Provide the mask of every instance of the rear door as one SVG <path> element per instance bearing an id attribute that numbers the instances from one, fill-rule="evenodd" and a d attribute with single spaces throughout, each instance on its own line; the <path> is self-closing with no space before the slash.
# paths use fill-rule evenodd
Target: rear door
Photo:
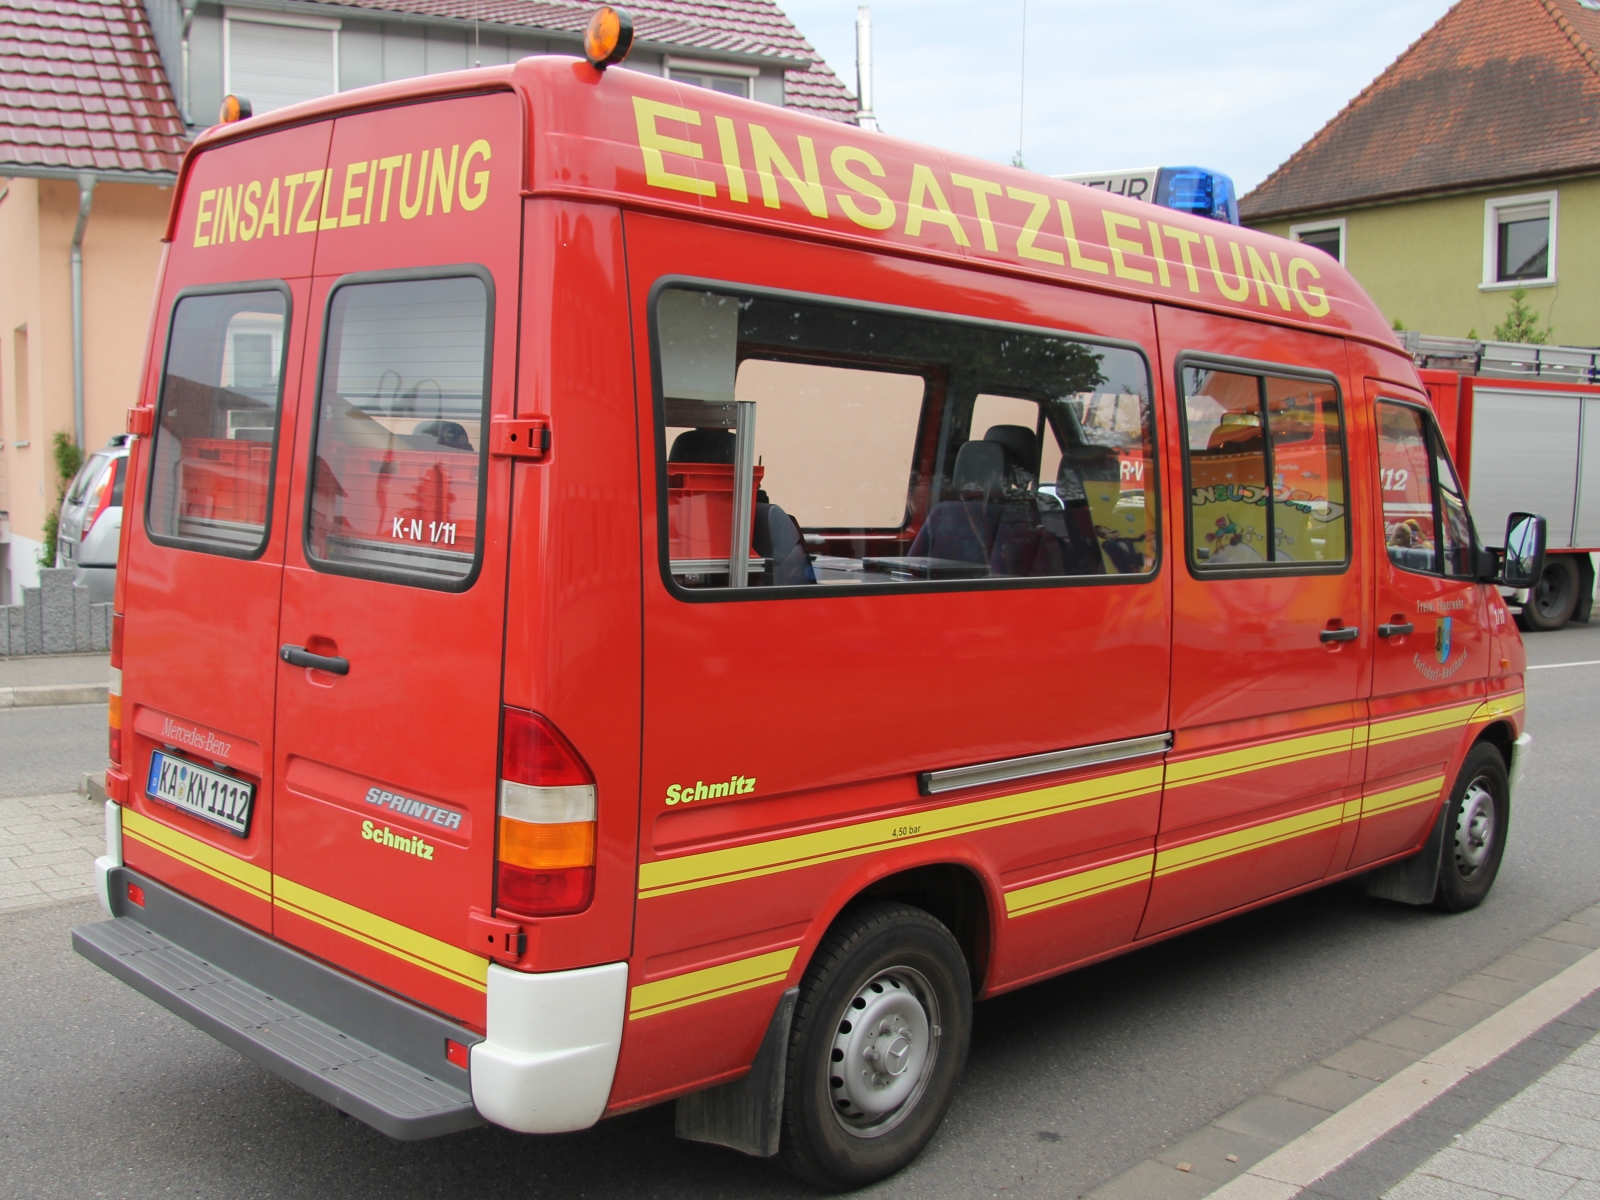
<path id="1" fill-rule="evenodd" d="M 124 817 L 124 857 L 127 864 L 260 929 L 271 928 L 274 655 L 287 520 L 286 496 L 316 233 L 295 234 L 282 182 L 324 169 L 332 126 L 321 122 L 204 151 L 190 168 L 154 321 L 161 375 L 152 445 L 138 456 L 143 477 L 131 497 L 129 556 L 125 568 L 122 762 L 131 779 Z M 191 808 L 172 801 L 199 798 L 190 781 L 207 781 L 208 796 Z M 164 770 L 169 800 L 156 799 Z"/>
<path id="2" fill-rule="evenodd" d="M 1376 641 L 1365 787 L 1360 828 L 1350 865 L 1355 867 L 1414 847 L 1425 837 L 1468 722 L 1486 692 L 1489 641 L 1484 590 L 1473 578 L 1474 536 L 1464 500 L 1432 416 L 1416 393 L 1369 379 L 1366 386 L 1375 403 L 1377 455 L 1384 547 L 1374 548 Z"/>
<path id="3" fill-rule="evenodd" d="M 1175 486 L 1174 523 L 1183 558 L 1174 572 L 1171 720 L 1175 748 L 1168 763 L 1152 894 L 1140 934 L 1152 935 L 1323 878 L 1345 834 L 1346 807 L 1357 797 L 1360 779 L 1354 752 L 1362 725 L 1371 636 L 1365 618 L 1367 565 L 1355 548 L 1361 529 L 1348 504 L 1348 454 L 1363 413 L 1343 395 L 1344 347 L 1339 340 L 1198 314 L 1157 310 L 1163 353 L 1176 386 L 1180 486 Z"/>
<path id="4" fill-rule="evenodd" d="M 470 908 L 491 909 L 510 463 L 487 458 L 490 410 L 511 413 L 520 250 L 519 117 L 513 97 L 499 94 L 433 102 L 338 119 L 330 155 L 328 224 L 319 247 L 313 293 L 316 324 L 301 384 L 318 402 L 304 406 L 290 491 L 291 527 L 278 643 L 271 651 L 278 681 L 275 933 L 292 944 L 447 1013 L 481 1024 L 486 960 L 464 950 Z"/>

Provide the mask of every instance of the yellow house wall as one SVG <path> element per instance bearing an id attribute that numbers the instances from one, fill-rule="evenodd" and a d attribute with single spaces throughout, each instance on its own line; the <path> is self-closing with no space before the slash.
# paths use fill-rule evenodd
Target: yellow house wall
<path id="1" fill-rule="evenodd" d="M 1345 264 L 1391 322 L 1398 318 L 1406 328 L 1442 336 L 1492 338 L 1494 327 L 1504 319 L 1511 302 L 1508 291 L 1482 288 L 1486 200 L 1549 191 L 1557 192 L 1556 283 L 1528 286 L 1526 303 L 1553 331 L 1555 343 L 1600 346 L 1600 177 L 1547 184 L 1535 184 L 1358 209 L 1337 210 L 1280 221 L 1254 223 L 1257 228 L 1287 237 L 1292 225 L 1341 218 L 1346 220 Z"/>
<path id="2" fill-rule="evenodd" d="M 0 291 L 0 509 L 8 515 L 13 546 L 9 556 L 13 588 L 29 583 L 46 513 L 57 500 L 50 443 L 53 431 L 74 431 L 70 248 L 79 205 L 76 182 L 16 178 L 0 182 L 8 190 L 0 205 L 0 262 L 6 282 Z M 86 449 L 94 449 L 125 427 L 125 412 L 137 395 L 171 189 L 152 185 L 102 182 L 96 187 L 83 247 Z M 29 381 L 28 445 L 19 446 L 13 332 L 22 325 L 28 329 Z"/>

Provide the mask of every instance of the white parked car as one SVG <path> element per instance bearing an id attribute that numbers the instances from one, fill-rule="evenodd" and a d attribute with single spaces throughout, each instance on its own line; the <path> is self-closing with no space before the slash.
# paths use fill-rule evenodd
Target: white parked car
<path id="1" fill-rule="evenodd" d="M 70 484 L 59 514 L 57 565 L 76 567 L 74 583 L 88 586 L 93 603 L 112 602 L 122 523 L 122 506 L 128 454 L 127 435 L 114 435 L 105 448 L 90 454 Z"/>

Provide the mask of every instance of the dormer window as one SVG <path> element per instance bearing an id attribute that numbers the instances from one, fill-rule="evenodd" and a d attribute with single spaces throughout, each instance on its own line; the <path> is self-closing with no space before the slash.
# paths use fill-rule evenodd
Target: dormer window
<path id="1" fill-rule="evenodd" d="M 758 74 L 756 69 L 736 65 L 674 58 L 668 58 L 666 64 L 667 77 L 674 81 L 743 98 L 751 98 L 752 79 Z"/>

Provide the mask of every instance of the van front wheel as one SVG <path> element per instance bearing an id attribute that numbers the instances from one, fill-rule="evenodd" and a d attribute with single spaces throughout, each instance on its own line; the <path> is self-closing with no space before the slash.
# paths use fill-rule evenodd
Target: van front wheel
<path id="1" fill-rule="evenodd" d="M 1445 822 L 1439 882 L 1434 904 L 1443 911 L 1458 912 L 1477 907 L 1487 895 L 1496 878 L 1504 850 L 1509 820 L 1509 786 L 1505 762 L 1495 747 L 1481 743 L 1468 752 L 1449 798 Z"/>
<path id="2" fill-rule="evenodd" d="M 830 1191 L 859 1187 L 890 1175 L 914 1159 L 941 1125 L 966 1057 L 971 1028 L 971 985 L 964 957 L 950 930 L 926 912 L 900 903 L 874 902 L 848 911 L 826 935 L 803 979 L 791 1029 L 780 1159 L 789 1172 Z"/>

